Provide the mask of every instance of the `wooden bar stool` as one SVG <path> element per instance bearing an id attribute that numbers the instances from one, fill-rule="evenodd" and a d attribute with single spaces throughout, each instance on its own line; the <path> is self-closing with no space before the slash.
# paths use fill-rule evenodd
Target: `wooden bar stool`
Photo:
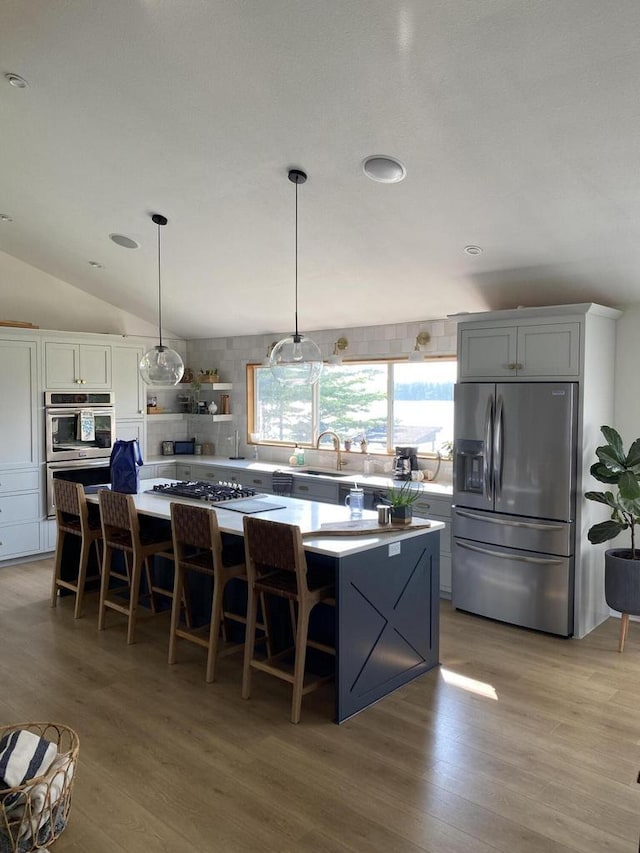
<path id="1" fill-rule="evenodd" d="M 148 592 L 152 612 L 156 613 L 155 593 L 173 599 L 173 591 L 154 584 L 149 558 L 153 556 L 160 556 L 173 561 L 172 540 L 141 531 L 138 516 L 132 495 L 101 489 L 98 493 L 103 536 L 103 563 L 100 595 L 98 629 L 104 630 L 107 607 L 128 616 L 127 643 L 132 644 L 134 640 L 142 568 L 145 568 Z M 124 554 L 127 571 L 126 575 L 113 570 L 111 564 L 114 551 L 119 551 Z M 112 576 L 124 581 L 123 585 L 109 589 L 109 583 Z M 128 589 L 129 593 L 128 603 L 122 598 L 110 597 Z"/>
<path id="2" fill-rule="evenodd" d="M 86 580 L 96 580 L 100 575 L 102 532 L 97 507 L 87 505 L 84 489 L 81 484 L 59 479 L 53 479 L 54 499 L 56 509 L 57 537 L 51 598 L 51 606 L 56 607 L 59 589 L 66 589 L 75 593 L 74 619 L 78 619 L 82 614 L 82 606 Z M 76 581 L 65 580 L 61 578 L 64 545 L 68 535 L 80 538 L 81 544 L 77 577 Z M 87 569 L 92 545 L 95 547 L 98 564 L 98 574 L 87 578 Z"/>
<path id="3" fill-rule="evenodd" d="M 308 569 L 299 527 L 245 516 L 243 520 L 245 540 L 245 551 L 249 589 L 249 594 L 242 688 L 242 698 L 250 698 L 252 668 L 266 672 L 292 684 L 291 722 L 299 723 L 302 697 L 334 676 L 310 677 L 305 685 L 305 666 L 307 646 L 335 655 L 335 647 L 309 640 L 308 635 L 309 617 L 312 609 L 320 602 L 330 603 L 334 595 L 334 584 L 324 571 Z M 275 595 L 288 600 L 294 624 L 294 646 L 262 660 L 255 657 L 254 646 L 258 595 Z M 292 649 L 295 653 L 293 673 L 283 665 L 282 659 L 291 654 Z"/>
<path id="4" fill-rule="evenodd" d="M 208 650 L 206 670 L 206 682 L 215 681 L 215 671 L 221 627 L 225 638 L 225 620 L 246 624 L 246 616 L 224 609 L 224 593 L 227 585 L 233 578 L 247 582 L 245 561 L 238 562 L 232 553 L 225 552 L 216 513 L 213 509 L 177 503 L 170 503 L 175 561 L 175 575 L 168 662 L 173 665 L 176 660 L 176 650 L 178 638 L 192 642 Z M 180 609 L 177 604 L 185 595 L 186 576 L 189 571 L 213 578 L 213 594 L 210 619 L 208 624 L 198 629 L 180 627 Z M 263 638 L 270 652 L 268 631 L 266 624 L 256 624 L 264 633 Z M 238 651 L 237 646 L 229 651 Z"/>

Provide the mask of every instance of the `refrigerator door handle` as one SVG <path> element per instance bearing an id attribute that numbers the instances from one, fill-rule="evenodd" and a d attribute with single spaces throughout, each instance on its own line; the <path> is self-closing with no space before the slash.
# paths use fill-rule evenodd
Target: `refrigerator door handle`
<path id="1" fill-rule="evenodd" d="M 483 469 L 483 483 L 484 497 L 490 499 L 492 486 L 491 475 L 491 471 L 493 452 L 493 399 L 489 397 L 485 419 L 485 449 Z"/>
<path id="2" fill-rule="evenodd" d="M 502 397 L 497 397 L 493 429 L 493 485 L 495 497 L 499 498 L 501 493 L 502 481 L 502 465 L 503 443 L 503 402 Z"/>
<path id="3" fill-rule="evenodd" d="M 550 565 L 561 564 L 565 561 L 562 559 L 552 559 L 528 557 L 523 555 L 509 553 L 505 553 L 480 547 L 456 540 L 457 546 L 464 549 L 474 551 L 494 557 L 511 560 L 516 560 L 528 563 Z"/>
<path id="4" fill-rule="evenodd" d="M 554 524 L 533 523 L 514 521 L 503 519 L 493 518 L 489 516 L 475 514 L 464 510 L 456 509 L 455 511 L 457 515 L 474 520 L 508 526 L 538 530 L 551 531 L 564 529 L 564 525 Z"/>

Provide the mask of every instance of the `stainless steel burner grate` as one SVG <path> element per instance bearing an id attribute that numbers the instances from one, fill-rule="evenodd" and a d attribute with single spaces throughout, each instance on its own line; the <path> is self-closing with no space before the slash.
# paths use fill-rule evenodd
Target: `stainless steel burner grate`
<path id="1" fill-rule="evenodd" d="M 172 497 L 181 497 L 215 503 L 230 500 L 235 500 L 239 498 L 248 498 L 257 496 L 256 490 L 238 484 L 222 483 L 217 484 L 199 481 L 184 481 L 186 482 L 158 484 L 153 486 L 150 492 L 161 496 Z"/>

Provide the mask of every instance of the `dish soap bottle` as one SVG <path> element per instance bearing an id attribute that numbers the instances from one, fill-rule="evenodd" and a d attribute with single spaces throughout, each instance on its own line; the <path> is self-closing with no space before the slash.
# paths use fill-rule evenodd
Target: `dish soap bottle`
<path id="1" fill-rule="evenodd" d="M 297 465 L 302 467 L 305 463 L 304 448 L 299 447 L 297 450 Z"/>

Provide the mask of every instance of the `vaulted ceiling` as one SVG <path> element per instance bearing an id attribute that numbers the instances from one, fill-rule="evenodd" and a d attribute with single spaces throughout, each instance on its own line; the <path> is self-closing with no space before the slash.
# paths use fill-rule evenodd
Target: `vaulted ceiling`
<path id="1" fill-rule="evenodd" d="M 593 300 L 616 306 L 640 300 L 640 98 L 640 3 L 596 0 L 305 0 L 4 0 L 0 5 L 0 72 L 22 75 L 29 88 L 15 88 L 0 76 L 0 212 L 14 221 L 0 223 L 0 249 L 81 289 L 153 323 L 157 315 L 156 231 L 149 214 L 159 211 L 170 219 L 163 233 L 163 284 L 165 325 L 187 337 L 265 333 L 292 327 L 294 287 L 294 186 L 286 179 L 289 167 L 303 167 L 310 179 L 299 190 L 299 316 L 302 330 L 427 319 L 461 311 Z M 363 174 L 362 161 L 373 153 L 397 156 L 406 167 L 406 180 L 395 184 L 374 183 Z M 136 250 L 123 249 L 108 238 L 117 232 L 140 243 Z M 478 256 L 464 253 L 469 243 L 483 248 Z"/>

